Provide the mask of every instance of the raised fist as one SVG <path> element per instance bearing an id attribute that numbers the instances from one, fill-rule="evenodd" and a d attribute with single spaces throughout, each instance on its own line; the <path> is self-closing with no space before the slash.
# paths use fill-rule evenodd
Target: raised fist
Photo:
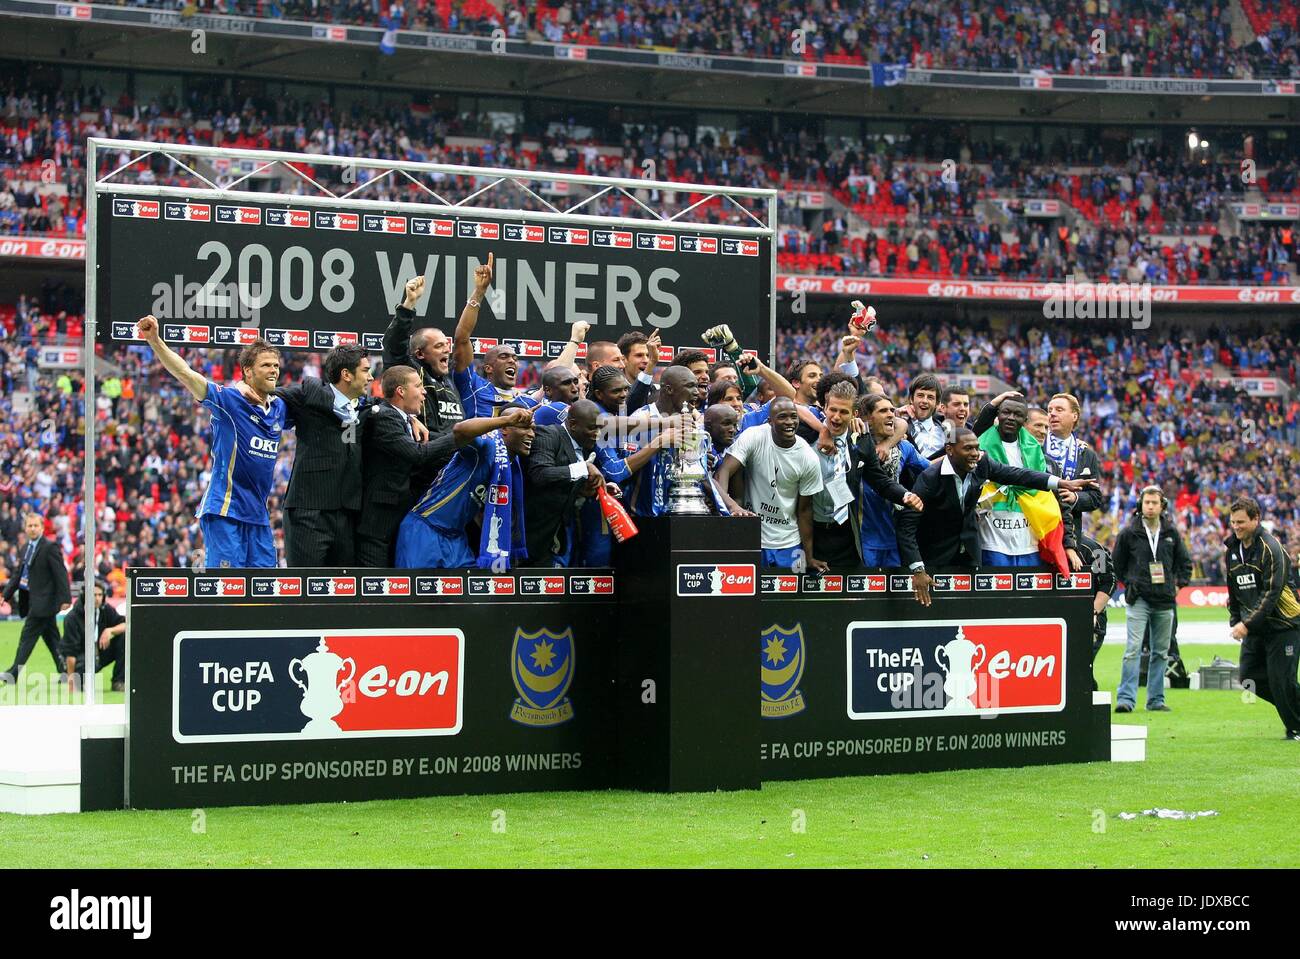
<path id="1" fill-rule="evenodd" d="M 422 276 L 417 276 L 410 280 L 405 285 L 405 297 L 402 305 L 406 308 L 410 309 L 414 308 L 423 294 L 426 279 Z"/>
<path id="2" fill-rule="evenodd" d="M 139 336 L 148 341 L 153 341 L 158 337 L 159 331 L 159 327 L 157 319 L 151 314 L 140 319 L 137 323 L 137 331 Z"/>
<path id="3" fill-rule="evenodd" d="M 573 324 L 571 328 L 571 339 L 579 343 L 584 342 L 585 337 L 590 329 L 591 324 L 584 321 L 578 321 Z"/>

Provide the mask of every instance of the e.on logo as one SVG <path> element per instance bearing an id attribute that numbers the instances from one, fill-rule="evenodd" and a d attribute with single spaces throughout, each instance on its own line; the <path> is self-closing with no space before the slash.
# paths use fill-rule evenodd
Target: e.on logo
<path id="1" fill-rule="evenodd" d="M 755 596 L 757 581 L 755 567 L 750 564 L 729 565 L 678 565 L 678 596 Z"/>

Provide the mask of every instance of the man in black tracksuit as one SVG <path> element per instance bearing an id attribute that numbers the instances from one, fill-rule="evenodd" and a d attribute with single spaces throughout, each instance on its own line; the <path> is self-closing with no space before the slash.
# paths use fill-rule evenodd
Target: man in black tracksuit
<path id="1" fill-rule="evenodd" d="M 1094 540 L 1084 535 L 1077 535 L 1074 548 L 1082 561 L 1083 569 L 1091 572 L 1093 593 L 1094 638 L 1092 649 L 1092 664 L 1104 642 L 1108 624 L 1108 602 L 1115 589 L 1116 583 L 1112 559 L 1108 550 Z M 1098 689 L 1094 671 L 1093 691 Z"/>
<path id="2" fill-rule="evenodd" d="M 406 282 L 403 302 L 398 306 L 383 338 L 382 358 L 385 369 L 398 365 L 406 365 L 421 371 L 423 384 L 426 392 L 421 419 L 428 430 L 430 441 L 450 432 L 465 416 L 459 393 L 451 377 L 449 363 L 452 346 L 451 340 L 440 330 L 428 326 L 411 332 L 415 317 L 415 308 L 424 292 L 424 277 L 420 276 Z M 443 454 L 419 466 L 412 474 L 412 488 L 425 489 L 454 453 L 454 448 L 449 446 Z"/>
<path id="3" fill-rule="evenodd" d="M 1239 496 L 1230 506 L 1230 522 L 1233 532 L 1225 542 L 1231 635 L 1242 643 L 1240 674 L 1241 684 L 1275 706 L 1286 730 L 1286 739 L 1300 742 L 1300 686 L 1297 682 L 1297 664 L 1300 653 L 1300 603 L 1290 582 L 1290 559 L 1278 539 L 1260 526 L 1260 508 L 1257 500 Z"/>

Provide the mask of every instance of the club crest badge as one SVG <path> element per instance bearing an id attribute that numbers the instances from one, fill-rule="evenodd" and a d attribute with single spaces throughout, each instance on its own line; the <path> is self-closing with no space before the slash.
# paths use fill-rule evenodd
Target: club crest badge
<path id="1" fill-rule="evenodd" d="M 573 708 L 567 692 L 573 677 L 575 658 L 573 633 L 571 627 L 558 634 L 545 628 L 532 633 L 517 628 L 511 654 L 511 673 L 519 696 L 512 705 L 509 718 L 524 725 L 538 727 L 556 726 L 573 718 Z"/>
<path id="2" fill-rule="evenodd" d="M 766 718 L 785 718 L 803 711 L 806 706 L 802 692 L 798 688 L 804 670 L 806 650 L 801 624 L 786 628 L 773 624 L 763 631 L 760 638 L 761 666 L 761 717 Z"/>

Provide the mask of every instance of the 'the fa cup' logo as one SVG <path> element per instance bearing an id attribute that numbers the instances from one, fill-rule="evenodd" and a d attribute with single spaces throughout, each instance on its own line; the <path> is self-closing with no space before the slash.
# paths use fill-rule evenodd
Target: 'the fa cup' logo
<path id="1" fill-rule="evenodd" d="M 986 654 L 985 646 L 973 643 L 965 637 L 963 629 L 959 625 L 955 639 L 935 648 L 935 658 L 946 674 L 943 688 L 949 699 L 943 711 L 947 713 L 974 713 L 976 709 L 970 698 L 977 688 L 974 670 L 983 664 Z"/>
<path id="2" fill-rule="evenodd" d="M 301 659 L 293 658 L 288 667 L 289 676 L 304 692 L 300 710 L 309 720 L 301 734 L 307 737 L 324 738 L 340 736 L 342 731 L 333 718 L 341 712 L 344 706 L 340 692 L 355 677 L 356 665 L 352 658 L 344 659 L 330 651 L 322 637 L 315 651 Z M 345 664 L 349 666 L 348 673 L 342 681 L 338 681 L 338 674 Z M 308 682 L 302 682 L 295 674 L 295 666 L 300 668 Z"/>
<path id="3" fill-rule="evenodd" d="M 558 725 L 573 718 L 573 707 L 566 694 L 573 677 L 575 652 L 572 628 L 567 628 L 560 634 L 544 628 L 531 634 L 517 628 L 511 655 L 511 669 L 515 687 L 519 694 L 510 711 L 510 718 L 524 725 L 540 727 Z"/>
<path id="4" fill-rule="evenodd" d="M 805 666 L 806 648 L 800 623 L 787 629 L 774 624 L 763 630 L 760 639 L 761 663 L 761 716 L 765 718 L 783 718 L 802 712 L 806 706 L 802 692 L 797 689 Z"/>

